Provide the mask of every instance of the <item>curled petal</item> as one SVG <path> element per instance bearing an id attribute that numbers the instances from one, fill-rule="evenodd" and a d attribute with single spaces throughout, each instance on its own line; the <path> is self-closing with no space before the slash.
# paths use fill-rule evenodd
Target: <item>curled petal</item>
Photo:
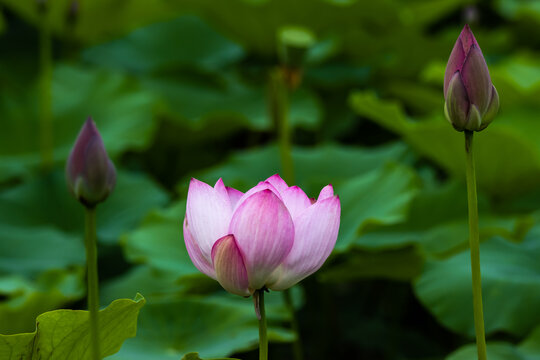
<path id="1" fill-rule="evenodd" d="M 244 194 L 244 193 L 231 187 L 226 187 L 229 198 L 230 199 L 231 207 L 233 210 L 235 208 L 237 204 L 240 199 Z"/>
<path id="2" fill-rule="evenodd" d="M 444 78 L 444 94 L 445 98 L 446 98 L 449 85 L 451 80 L 456 72 L 459 72 L 461 69 L 464 61 L 466 57 L 466 53 L 464 51 L 462 42 L 459 36 L 450 55 L 446 68 Z"/>
<path id="3" fill-rule="evenodd" d="M 237 202 L 235 208 L 234 206 L 233 212 L 247 199 L 256 193 L 265 190 L 269 190 L 273 192 L 279 199 L 283 201 L 279 191 L 270 183 L 266 181 L 261 181 L 263 182 L 260 182 L 254 187 L 250 189 L 245 193 L 243 195 Z"/>
<path id="4" fill-rule="evenodd" d="M 275 189 L 277 189 L 280 194 L 288 188 L 288 186 L 286 182 L 278 175 L 280 174 L 274 174 L 265 181 L 273 185 Z"/>
<path id="5" fill-rule="evenodd" d="M 340 220 L 340 202 L 338 197 L 334 196 L 315 203 L 295 220 L 295 237 L 293 247 L 285 259 L 280 267 L 272 277 L 273 282 L 267 286 L 273 290 L 282 290 L 287 289 L 306 277 L 318 270 L 329 256 L 335 245 L 338 233 Z"/>
<path id="6" fill-rule="evenodd" d="M 311 201 L 307 196 L 302 189 L 297 186 L 293 186 L 282 192 L 282 197 L 283 201 L 289 212 L 293 220 L 306 209 L 311 205 Z"/>
<path id="7" fill-rule="evenodd" d="M 321 190 L 317 199 L 317 201 L 320 201 L 326 199 L 326 198 L 334 196 L 334 193 L 333 186 L 330 184 L 326 186 Z"/>
<path id="8" fill-rule="evenodd" d="M 186 248 L 191 260 L 197 269 L 211 278 L 216 279 L 216 275 L 213 267 L 209 261 L 203 255 L 199 247 L 196 242 L 195 243 L 191 234 L 188 225 L 186 217 L 183 223 L 183 230 L 184 240 Z"/>
<path id="9" fill-rule="evenodd" d="M 449 85 L 445 103 L 445 114 L 448 120 L 454 127 L 457 131 L 463 131 L 467 123 L 468 119 L 469 102 L 465 88 L 461 80 L 460 73 L 456 72 L 452 78 Z"/>
<path id="10" fill-rule="evenodd" d="M 468 96 L 470 102 L 478 107 L 480 113 L 484 113 L 487 109 L 492 96 L 492 84 L 487 65 L 479 47 L 473 45 L 470 50 L 464 63 L 461 73 L 462 80 L 467 92 Z"/>
<path id="11" fill-rule="evenodd" d="M 467 123 L 465 127 L 466 130 L 473 131 L 479 131 L 481 128 L 482 121 L 482 117 L 476 105 L 472 104 L 471 104 L 468 118 Z"/>
<path id="12" fill-rule="evenodd" d="M 482 124 L 480 130 L 482 130 L 488 126 L 491 123 L 498 112 L 499 106 L 499 98 L 498 93 L 495 87 L 493 85 L 492 92 L 492 97 L 489 104 L 488 108 L 485 113 L 482 117 Z"/>
<path id="13" fill-rule="evenodd" d="M 252 195 L 239 205 L 232 217 L 229 232 L 234 235 L 238 246 L 244 258 L 249 280 L 250 288 L 257 290 L 262 288 L 271 274 L 279 265 L 287 255 L 293 245 L 294 237 L 294 225 L 288 210 L 278 196 L 269 189 L 265 189 Z"/>
<path id="14" fill-rule="evenodd" d="M 228 228 L 232 213 L 229 197 L 224 187 L 221 191 L 218 185 L 217 190 L 207 184 L 192 178 L 188 192 L 186 210 L 186 216 L 190 231 L 194 241 L 199 247 L 204 257 L 210 262 L 211 258 L 211 250 L 215 242 L 228 233 Z"/>
<path id="15" fill-rule="evenodd" d="M 211 255 L 217 279 L 224 289 L 231 293 L 243 296 L 248 296 L 253 292 L 249 290 L 249 285 L 248 278 L 242 255 L 236 243 L 233 235 L 226 235 L 218 240 L 214 245 L 212 249 Z"/>

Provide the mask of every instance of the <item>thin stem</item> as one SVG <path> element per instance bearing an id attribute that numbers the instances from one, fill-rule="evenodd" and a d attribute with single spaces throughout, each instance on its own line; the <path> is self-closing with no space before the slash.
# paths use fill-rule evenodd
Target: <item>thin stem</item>
<path id="1" fill-rule="evenodd" d="M 88 305 L 90 316 L 90 330 L 92 359 L 96 360 L 100 360 L 100 351 L 98 325 L 99 307 L 98 280 L 97 255 L 96 226 L 96 212 L 95 207 L 87 207 L 85 214 L 85 240 L 87 263 L 87 272 L 88 294 L 87 292 Z"/>
<path id="2" fill-rule="evenodd" d="M 295 341 L 293 343 L 293 349 L 294 359 L 299 360 L 303 359 L 303 353 L 302 346 L 299 329 L 299 326 L 296 315 L 292 300 L 291 292 L 290 288 L 283 291 L 283 295 L 285 302 L 287 308 L 290 314 L 291 318 L 291 327 L 293 331 L 296 335 Z"/>
<path id="3" fill-rule="evenodd" d="M 267 328 L 266 313 L 265 309 L 264 298 L 265 289 L 261 289 L 256 291 L 255 296 L 259 297 L 257 302 L 256 300 L 256 304 L 258 304 L 260 317 L 259 322 L 259 360 L 268 360 L 268 349 Z"/>
<path id="4" fill-rule="evenodd" d="M 270 111 L 272 119 L 276 127 L 279 143 L 280 155 L 282 167 L 282 175 L 285 181 L 290 184 L 294 184 L 294 173 L 291 144 L 291 133 L 289 125 L 288 112 L 288 96 L 287 85 L 285 81 L 282 69 L 278 68 L 271 72 L 270 79 Z"/>
<path id="5" fill-rule="evenodd" d="M 477 201 L 476 182 L 475 167 L 473 155 L 473 132 L 469 131 L 465 131 L 466 169 L 466 173 L 468 198 L 469 225 L 472 279 L 473 301 L 474 318 L 476 337 L 478 356 L 478 360 L 487 360 L 483 312 L 481 279 L 480 258 L 479 233 L 478 206 Z"/>
<path id="6" fill-rule="evenodd" d="M 50 26 L 46 6 L 41 12 L 41 22 L 39 38 L 39 58 L 40 64 L 39 87 L 39 100 L 40 140 L 40 147 L 43 167 L 47 169 L 51 167 L 53 162 L 53 148 L 52 115 L 52 96 L 51 92 L 52 84 L 52 43 Z"/>

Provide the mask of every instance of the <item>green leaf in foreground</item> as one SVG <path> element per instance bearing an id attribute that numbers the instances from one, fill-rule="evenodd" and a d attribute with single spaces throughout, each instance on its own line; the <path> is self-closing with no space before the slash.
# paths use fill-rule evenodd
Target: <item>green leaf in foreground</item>
<path id="1" fill-rule="evenodd" d="M 90 346 L 88 312 L 80 310 L 58 310 L 45 313 L 36 318 L 36 332 L 11 335 L 0 335 L 0 358 L 6 360 L 28 360 L 38 358 L 42 360 L 53 359 L 76 359 L 81 360 L 90 359 L 89 351 Z M 145 299 L 138 293 L 134 300 L 123 299 L 115 300 L 106 308 L 100 311 L 99 326 L 102 358 L 118 352 L 125 339 L 136 336 L 137 320 L 140 308 L 144 305 Z"/>

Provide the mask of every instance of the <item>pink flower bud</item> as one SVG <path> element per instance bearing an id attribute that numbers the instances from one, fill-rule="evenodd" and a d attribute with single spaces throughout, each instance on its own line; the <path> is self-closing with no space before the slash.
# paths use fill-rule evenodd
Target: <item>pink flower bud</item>
<path id="1" fill-rule="evenodd" d="M 217 280 L 229 292 L 243 296 L 249 296 L 256 290 L 267 288 L 274 290 L 285 290 L 319 269 L 330 254 L 337 240 L 340 218 L 340 202 L 330 184 L 322 189 L 317 200 L 312 200 L 297 186 L 289 187 L 277 174 L 244 193 L 225 186 L 220 178 L 214 188 L 195 179 L 191 180 L 187 199 L 186 216 L 184 220 L 184 240 L 191 260 L 200 271 Z"/>
<path id="2" fill-rule="evenodd" d="M 116 173 L 114 165 L 108 156 L 101 137 L 92 119 L 88 118 L 81 130 L 72 149 L 66 164 L 66 179 L 69 190 L 77 199 L 86 206 L 92 207 L 105 200 L 113 190 L 116 180 Z"/>
<path id="3" fill-rule="evenodd" d="M 499 104 L 498 94 L 491 81 L 488 68 L 479 46 L 468 25 L 465 25 L 455 44 L 447 64 L 444 81 L 445 113 L 448 120 L 456 130 L 480 131 L 486 128 L 498 112 Z"/>

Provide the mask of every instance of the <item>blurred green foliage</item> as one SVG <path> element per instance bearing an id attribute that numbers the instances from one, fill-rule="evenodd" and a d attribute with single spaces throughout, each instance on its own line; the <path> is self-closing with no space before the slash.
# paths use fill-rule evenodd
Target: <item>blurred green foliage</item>
<path id="1" fill-rule="evenodd" d="M 458 0 L 231 0 L 220 2 L 207 0 L 41 1 L 0 0 L 0 334 L 33 333 L 37 315 L 59 308 L 84 309 L 84 249 L 82 243 L 83 211 L 66 190 L 62 171 L 69 150 L 85 118 L 92 115 L 119 170 L 117 187 L 112 197 L 97 209 L 102 305 L 143 293 L 147 303 L 140 311 L 137 332 L 111 359 L 185 359 L 232 357 L 256 360 L 257 324 L 251 300 L 227 295 L 216 282 L 197 272 L 184 249 L 181 227 L 190 176 L 213 184 L 221 176 L 227 185 L 245 190 L 282 169 L 275 127 L 269 112 L 269 73 L 279 65 L 277 35 L 284 26 L 302 26 L 314 33 L 317 42 L 308 50 L 299 88 L 290 91 L 288 115 L 292 132 L 295 182 L 314 197 L 322 186 L 332 182 L 342 202 L 342 222 L 336 250 L 321 270 L 293 289 L 301 333 L 290 331 L 290 317 L 278 292 L 267 297 L 272 358 L 292 358 L 291 340 L 301 337 L 306 359 L 354 358 L 379 359 L 475 359 L 464 172 L 463 134 L 455 132 L 443 117 L 442 83 L 446 60 L 464 22 L 469 22 L 484 53 L 501 100 L 500 114 L 491 126 L 476 136 L 476 155 L 480 200 L 481 253 L 489 359 L 535 359 L 540 357 L 540 101 L 540 8 L 537 2 L 517 0 L 472 1 Z M 50 30 L 53 71 L 50 81 L 40 75 L 47 62 L 40 55 Z M 52 115 L 49 123 L 40 103 L 49 99 Z M 1 336 L 0 354 L 10 347 L 12 337 Z M 51 134 L 52 148 L 44 150 L 43 132 Z M 53 154 L 52 164 L 42 161 L 48 150 Z"/>

